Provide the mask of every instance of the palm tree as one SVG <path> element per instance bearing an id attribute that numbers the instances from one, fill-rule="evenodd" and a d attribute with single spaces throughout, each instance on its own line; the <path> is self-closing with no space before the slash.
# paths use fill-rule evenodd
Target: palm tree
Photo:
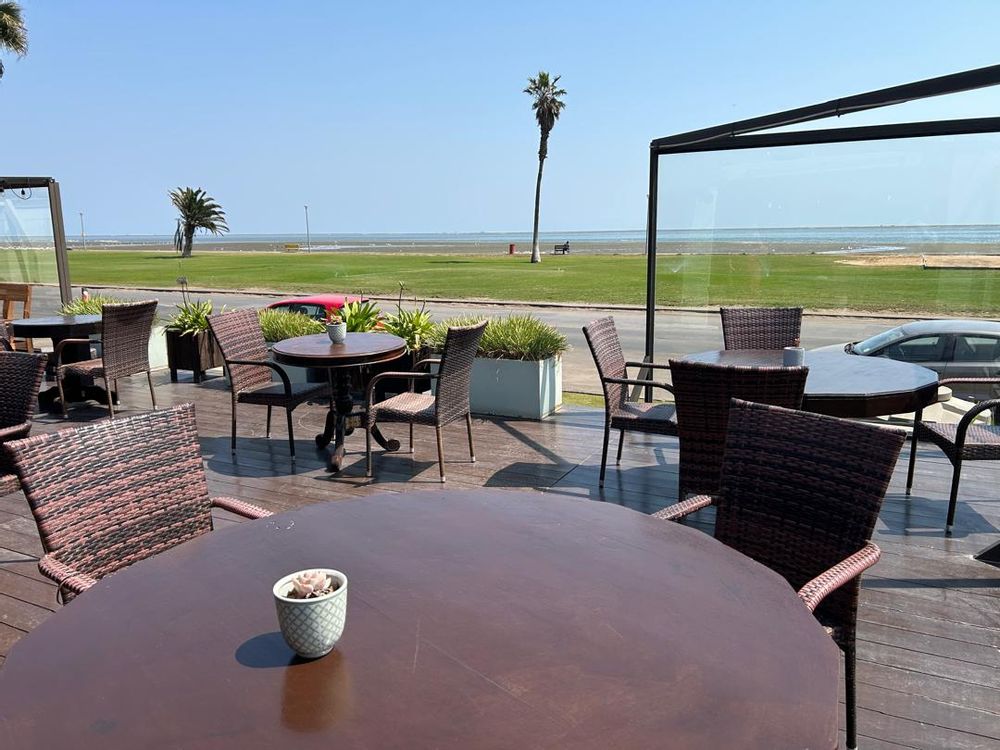
<path id="1" fill-rule="evenodd" d="M 23 21 L 21 7 L 16 2 L 2 1 L 0 5 L 0 51 L 7 51 L 21 57 L 27 54 L 28 48 L 27 32 Z M 0 61 L 0 77 L 4 76 L 4 67 L 2 61 Z"/>
<path id="2" fill-rule="evenodd" d="M 551 78 L 546 71 L 539 71 L 537 78 L 529 78 L 529 84 L 523 91 L 534 98 L 532 106 L 540 131 L 540 141 L 538 154 L 539 162 L 535 195 L 533 234 L 531 263 L 539 263 L 541 258 L 538 241 L 538 233 L 540 202 L 540 193 L 544 161 L 547 156 L 549 135 L 565 104 L 559 97 L 564 96 L 566 91 L 556 87 L 561 75 Z"/>
<path id="3" fill-rule="evenodd" d="M 179 212 L 174 239 L 175 247 L 182 257 L 191 257 L 193 238 L 196 230 L 201 229 L 216 235 L 228 232 L 224 211 L 203 189 L 178 188 L 169 192 L 170 199 Z"/>

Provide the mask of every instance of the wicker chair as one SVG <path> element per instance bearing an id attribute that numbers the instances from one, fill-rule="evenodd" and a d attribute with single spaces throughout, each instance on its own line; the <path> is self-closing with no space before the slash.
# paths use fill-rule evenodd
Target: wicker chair
<path id="1" fill-rule="evenodd" d="M 626 386 L 651 386 L 673 393 L 672 387 L 664 382 L 648 380 L 629 379 L 627 367 L 658 369 L 669 369 L 669 365 L 625 360 L 613 317 L 606 317 L 590 322 L 583 330 L 600 377 L 605 400 L 605 424 L 599 485 L 604 486 L 608 449 L 611 430 L 619 430 L 619 437 L 616 464 L 620 464 L 625 431 L 674 436 L 678 435 L 674 404 L 630 402 Z"/>
<path id="2" fill-rule="evenodd" d="M 186 404 L 167 409 L 26 438 L 7 445 L 36 522 L 45 553 L 39 564 L 40 571 L 57 583 L 64 600 L 79 594 L 109 574 L 210 531 L 213 527 L 211 507 L 218 507 L 252 519 L 272 515 L 262 508 L 231 498 L 209 498 L 192 404 Z"/>
<path id="3" fill-rule="evenodd" d="M 0 444 L 25 437 L 29 434 L 38 393 L 44 373 L 47 360 L 47 356 L 9 351 L 0 351 Z M 19 486 L 13 466 L 6 457 L 4 451 L 0 448 L 0 497 L 15 492 Z"/>
<path id="4" fill-rule="evenodd" d="M 292 415 L 293 409 L 305 402 L 330 396 L 330 384 L 292 383 L 283 367 L 271 361 L 256 310 L 246 309 L 209 317 L 209 325 L 222 353 L 231 388 L 231 452 L 236 455 L 237 402 L 267 406 L 266 437 L 270 438 L 272 407 L 285 408 L 291 464 L 295 465 L 295 448 Z M 278 375 L 280 382 L 273 382 L 272 371 Z"/>
<path id="5" fill-rule="evenodd" d="M 442 427 L 463 417 L 467 424 L 470 460 L 475 462 L 469 394 L 473 361 L 488 322 L 484 321 L 476 325 L 449 328 L 442 353 L 440 358 L 421 360 L 414 365 L 415 369 L 424 365 L 439 364 L 438 372 L 434 374 L 427 372 L 380 372 L 369 380 L 366 398 L 366 476 L 372 477 L 371 431 L 377 422 L 409 423 L 409 452 L 413 453 L 413 424 L 434 426 L 436 430 L 440 481 L 446 482 L 442 436 Z M 407 378 L 410 383 L 410 391 L 375 403 L 374 396 L 378 382 L 386 378 Z M 426 378 L 437 378 L 436 395 L 414 393 L 414 380 Z"/>
<path id="6" fill-rule="evenodd" d="M 957 425 L 922 421 L 922 409 L 915 413 L 910 450 L 906 488 L 906 494 L 910 495 L 913 482 L 918 440 L 922 440 L 933 443 L 941 449 L 953 465 L 951 488 L 946 523 L 946 533 L 951 533 L 954 523 L 962 464 L 966 460 L 1000 460 L 1000 426 L 975 423 L 976 418 L 985 411 L 992 410 L 994 419 L 1000 406 L 1000 399 L 991 399 L 979 403 L 965 413 Z M 939 385 L 966 383 L 1000 384 L 1000 378 L 947 378 L 940 381 Z"/>
<path id="7" fill-rule="evenodd" d="M 14 351 L 13 335 L 9 323 L 5 321 L 0 321 L 0 351 Z"/>
<path id="8" fill-rule="evenodd" d="M 720 310 L 725 349 L 781 349 L 792 346 L 799 346 L 802 314 L 802 308 L 745 308 L 723 307 Z"/>
<path id="9" fill-rule="evenodd" d="M 787 409 L 733 400 L 718 497 L 699 496 L 671 506 L 653 515 L 666 520 L 678 520 L 701 507 L 716 505 L 715 538 L 781 574 L 797 590 L 804 603 L 824 625 L 844 654 L 847 715 L 847 747 L 857 748 L 855 658 L 857 612 L 861 573 L 878 561 L 880 550 L 870 539 L 905 436 L 901 431 Z"/>
<path id="10" fill-rule="evenodd" d="M 682 501 L 689 494 L 714 494 L 718 489 L 731 400 L 733 398 L 796 409 L 801 406 L 808 367 L 771 367 L 725 366 L 703 363 L 670 360 L 677 412 L 679 444 L 679 485 L 678 496 Z"/>
<path id="11" fill-rule="evenodd" d="M 89 378 L 103 378 L 108 396 L 108 409 L 111 420 L 115 417 L 113 401 L 118 379 L 143 372 L 147 375 L 153 410 L 157 408 L 148 353 L 150 335 L 158 302 L 152 300 L 133 303 L 105 304 L 102 308 L 102 358 L 62 364 L 61 360 L 63 349 L 70 344 L 91 344 L 90 338 L 66 339 L 59 342 L 54 351 L 56 366 L 56 376 L 63 416 L 67 416 L 66 403 L 63 386 L 63 378 L 68 374 Z"/>

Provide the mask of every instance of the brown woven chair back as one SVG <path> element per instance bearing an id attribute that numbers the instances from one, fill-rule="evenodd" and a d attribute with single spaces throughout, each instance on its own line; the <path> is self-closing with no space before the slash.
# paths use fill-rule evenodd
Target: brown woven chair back
<path id="1" fill-rule="evenodd" d="M 871 536 L 905 436 L 902 431 L 803 412 L 734 400 L 730 413 L 720 491 L 716 504 L 715 538 L 782 574 L 796 590 L 865 546 Z M 829 615 L 837 622 L 853 622 L 857 593 L 848 585 L 827 596 L 816 612 L 822 621 Z"/>
<path id="2" fill-rule="evenodd" d="M 36 436 L 6 444 L 39 529 L 44 550 L 79 571 L 97 579 L 211 530 L 211 507 L 199 446 L 193 405 L 185 405 Z"/>
<path id="3" fill-rule="evenodd" d="M 801 407 L 808 368 L 726 366 L 677 360 L 669 360 L 676 403 L 679 443 L 679 499 L 683 500 L 689 494 L 714 494 L 718 491 L 723 452 L 725 445 L 731 399 L 735 398 L 791 408 Z"/>
<path id="4" fill-rule="evenodd" d="M 465 416 L 470 411 L 469 400 L 472 367 L 487 321 L 475 325 L 449 328 L 442 353 L 437 385 L 435 405 L 438 424 L 443 425 Z"/>
<path id="5" fill-rule="evenodd" d="M 47 356 L 0 350 L 0 430 L 7 428 L 9 438 L 19 438 L 27 436 L 47 361 Z M 13 473 L 14 469 L 4 450 L 0 447 L 0 477 Z M 27 424 L 22 430 L 8 430 Z"/>
<path id="6" fill-rule="evenodd" d="M 787 346 L 800 346 L 802 308 L 745 308 L 723 307 L 720 310 L 725 349 L 782 349 Z"/>
<path id="7" fill-rule="evenodd" d="M 620 384 L 607 382 L 605 378 L 627 378 L 625 359 L 613 318 L 609 316 L 592 321 L 583 330 L 600 377 L 604 393 L 606 413 L 609 419 L 620 411 L 626 400 L 626 387 Z"/>
<path id="8" fill-rule="evenodd" d="M 232 390 L 236 393 L 271 383 L 272 377 L 270 368 L 230 364 L 231 361 L 260 361 L 269 359 L 268 349 L 263 335 L 257 311 L 253 309 L 245 309 L 209 317 L 209 326 L 218 343 L 230 375 Z"/>
<path id="9" fill-rule="evenodd" d="M 13 334 L 9 324 L 5 321 L 0 320 L 0 351 L 14 351 L 13 340 Z"/>
<path id="10" fill-rule="evenodd" d="M 150 336 L 158 302 L 153 300 L 133 303 L 105 304 L 102 308 L 102 353 L 104 372 L 109 381 L 139 373 L 146 372 L 150 369 L 148 353 Z"/>

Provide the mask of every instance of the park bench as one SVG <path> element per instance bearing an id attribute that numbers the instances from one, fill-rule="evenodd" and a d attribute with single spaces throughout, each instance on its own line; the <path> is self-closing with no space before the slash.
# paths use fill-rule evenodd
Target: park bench
<path id="1" fill-rule="evenodd" d="M 553 254 L 566 254 L 570 252 L 570 244 L 568 240 L 562 244 L 558 244 L 554 246 Z"/>

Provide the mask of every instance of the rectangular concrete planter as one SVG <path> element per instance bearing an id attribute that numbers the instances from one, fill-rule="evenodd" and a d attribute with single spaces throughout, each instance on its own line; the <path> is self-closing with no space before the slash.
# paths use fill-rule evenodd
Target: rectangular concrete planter
<path id="1" fill-rule="evenodd" d="M 562 403 L 562 368 L 561 357 L 557 356 L 541 361 L 526 361 L 478 358 L 473 361 L 470 395 L 471 408 L 473 413 L 534 419 L 542 419 L 556 410 Z"/>

